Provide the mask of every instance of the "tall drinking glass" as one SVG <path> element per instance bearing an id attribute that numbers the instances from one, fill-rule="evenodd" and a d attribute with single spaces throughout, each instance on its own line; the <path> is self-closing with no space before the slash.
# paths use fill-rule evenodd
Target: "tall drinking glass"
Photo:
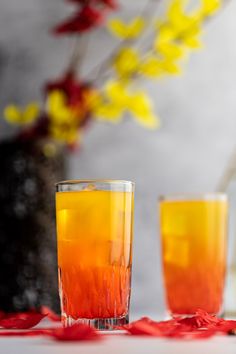
<path id="1" fill-rule="evenodd" d="M 160 204 L 160 228 L 162 244 L 162 252 L 164 279 L 166 294 L 166 299 L 168 310 L 172 315 L 184 315 L 193 314 L 196 310 L 200 308 L 212 314 L 218 314 L 222 311 L 223 294 L 225 278 L 226 260 L 227 228 L 227 220 L 228 208 L 227 199 L 224 194 L 207 194 L 197 197 L 177 196 L 161 197 Z"/>
<path id="2" fill-rule="evenodd" d="M 134 184 L 128 181 L 104 180 L 71 181 L 59 182 L 56 187 L 56 207 L 58 255 L 59 289 L 61 304 L 62 320 L 65 327 L 76 322 L 88 324 L 98 329 L 112 329 L 114 325 L 128 324 L 131 281 L 133 222 Z"/>

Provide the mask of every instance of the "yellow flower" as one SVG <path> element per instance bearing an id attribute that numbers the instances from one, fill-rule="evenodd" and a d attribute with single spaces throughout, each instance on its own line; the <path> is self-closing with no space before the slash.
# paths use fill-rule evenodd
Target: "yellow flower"
<path id="1" fill-rule="evenodd" d="M 102 121 L 109 121 L 113 123 L 118 123 L 121 121 L 123 112 L 124 112 L 123 108 L 115 103 L 115 102 L 111 103 L 108 103 L 102 104 L 99 106 L 97 108 L 94 112 L 95 114 L 95 118 Z"/>
<path id="2" fill-rule="evenodd" d="M 157 39 L 159 43 L 165 43 L 171 41 L 175 38 L 176 34 L 176 33 L 173 27 L 172 27 L 168 24 L 160 23 L 162 24 L 157 23 L 156 29 L 157 33 L 157 37 L 155 41 L 155 45 L 157 43 Z"/>
<path id="3" fill-rule="evenodd" d="M 128 98 L 125 90 L 125 86 L 119 81 L 111 81 L 106 84 L 104 91 L 104 96 L 97 94 L 96 101 L 94 105 L 93 112 L 99 120 L 107 120 L 115 123 L 120 121 L 127 105 Z"/>
<path id="4" fill-rule="evenodd" d="M 140 67 L 140 73 L 148 77 L 153 78 L 159 77 L 163 75 L 164 73 L 163 69 L 161 65 L 161 61 L 154 56 L 150 56 L 144 60 Z"/>
<path id="5" fill-rule="evenodd" d="M 200 12 L 203 14 L 201 15 L 209 16 L 213 15 L 215 12 L 219 10 L 222 4 L 222 0 L 201 0 L 202 6 Z"/>
<path id="6" fill-rule="evenodd" d="M 203 46 L 202 42 L 199 38 L 198 36 L 187 36 L 183 38 L 183 44 L 190 49 L 201 49 Z"/>
<path id="7" fill-rule="evenodd" d="M 59 141 L 63 143 L 71 144 L 75 143 L 78 139 L 78 127 L 72 124 L 64 124 L 58 123 L 56 124 L 51 124 L 50 127 L 50 136 L 54 139 Z"/>
<path id="8" fill-rule="evenodd" d="M 191 13 L 187 13 L 185 9 L 186 5 L 189 1 L 181 0 L 173 0 L 170 5 L 167 14 L 167 21 L 168 22 L 164 23 L 164 27 L 166 26 L 171 28 L 171 30 L 174 34 L 172 38 L 181 37 L 189 34 L 189 31 L 191 31 L 196 28 L 197 29 L 199 28 L 199 24 L 202 19 L 201 17 L 202 17 L 199 11 L 192 11 Z"/>
<path id="9" fill-rule="evenodd" d="M 201 11 L 197 10 L 190 12 L 186 12 L 185 8 L 189 1 L 183 0 L 172 0 L 168 9 L 166 18 L 167 19 L 156 25 L 157 30 L 159 33 L 159 41 L 160 43 L 177 39 L 181 39 L 186 36 L 191 36 L 199 32 L 201 21 L 203 20 Z"/>
<path id="10" fill-rule="evenodd" d="M 184 48 L 181 44 L 177 44 L 173 42 L 161 42 L 160 44 L 158 40 L 155 46 L 156 52 L 158 52 L 163 57 L 167 59 L 167 58 L 172 60 L 174 59 L 178 59 L 184 56 L 186 52 Z"/>
<path id="11" fill-rule="evenodd" d="M 140 61 L 138 52 L 134 49 L 126 47 L 121 49 L 116 57 L 115 57 L 113 65 L 116 71 L 119 76 L 125 78 L 125 77 L 129 77 L 136 73 L 139 67 L 139 63 Z"/>
<path id="12" fill-rule="evenodd" d="M 71 144 L 75 143 L 78 137 L 78 110 L 74 108 L 67 105 L 67 99 L 64 93 L 58 90 L 53 90 L 55 91 L 50 92 L 48 96 L 47 103 L 47 110 L 50 120 L 50 124 L 49 128 L 51 137 L 59 141 L 66 143 Z"/>
<path id="13" fill-rule="evenodd" d="M 181 67 L 177 64 L 171 60 L 164 60 L 161 62 L 161 66 L 164 72 L 169 74 L 176 75 L 180 75 L 182 72 Z"/>
<path id="14" fill-rule="evenodd" d="M 194 23 L 188 30 L 181 33 L 177 31 L 175 34 L 174 30 L 167 32 L 163 32 L 161 31 L 157 37 L 154 43 L 154 48 L 156 55 L 164 60 L 173 61 L 181 59 L 186 57 L 190 49 L 194 50 L 198 49 L 202 47 L 202 43 L 200 39 L 201 32 L 198 24 Z M 168 37 L 165 33 L 169 33 Z M 162 33 L 164 33 L 163 37 Z M 172 34 L 172 39 L 171 37 Z"/>
<path id="15" fill-rule="evenodd" d="M 15 105 L 10 105 L 5 108 L 4 112 L 4 116 L 7 121 L 12 124 L 17 124 L 21 125 L 33 123 L 38 117 L 40 111 L 38 103 L 34 102 L 28 104 L 25 108 L 21 109 L 21 108 Z"/>
<path id="16" fill-rule="evenodd" d="M 129 108 L 130 111 L 139 123 L 144 126 L 151 129 L 154 129 L 159 127 L 160 123 L 159 119 L 153 112 L 152 104 L 148 96 L 148 95 L 143 92 L 139 92 L 134 94 L 134 95 L 130 97 Z"/>
<path id="17" fill-rule="evenodd" d="M 47 100 L 47 111 L 51 119 L 52 120 L 59 123 L 67 122 L 71 120 L 75 120 L 77 112 L 67 105 L 67 99 L 65 95 L 62 91 L 56 90 L 54 90 L 49 93 Z"/>
<path id="18" fill-rule="evenodd" d="M 182 27 L 184 22 L 188 20 L 188 18 L 185 14 L 184 8 L 186 5 L 186 0 L 172 0 L 168 9 L 167 13 L 167 17 L 170 23 L 174 25 L 176 27 Z"/>
<path id="19" fill-rule="evenodd" d="M 123 107 L 126 107 L 129 97 L 127 90 L 127 86 L 121 81 L 109 81 L 105 87 L 105 91 L 107 98 L 112 102 L 116 102 L 119 106 Z"/>
<path id="20" fill-rule="evenodd" d="M 141 124 L 151 129 L 156 128 L 159 124 L 159 119 L 154 115 L 151 103 L 147 95 L 143 92 L 135 92 L 129 91 L 127 85 L 122 82 L 116 81 L 110 81 L 106 86 L 103 93 L 103 96 L 100 97 L 100 104 L 97 105 L 93 112 L 96 119 L 112 121 L 113 122 L 118 122 L 122 119 L 124 114 L 127 112 L 133 115 L 136 120 Z"/>
<path id="21" fill-rule="evenodd" d="M 109 22 L 108 25 L 109 30 L 115 35 L 119 38 L 124 39 L 132 39 L 136 38 L 140 35 L 144 28 L 145 24 L 144 20 L 140 17 L 136 17 L 136 18 L 132 20 L 129 24 L 125 24 L 124 22 L 119 19 L 114 19 Z"/>
<path id="22" fill-rule="evenodd" d="M 182 74 L 181 67 L 170 58 L 166 58 L 160 59 L 154 56 L 150 56 L 150 57 L 146 59 L 140 68 L 140 73 L 141 73 L 145 76 L 152 78 L 160 77 L 164 75 L 178 75 Z"/>
<path id="23" fill-rule="evenodd" d="M 153 68 L 154 73 L 157 72 L 156 76 L 162 75 L 163 73 L 173 75 L 180 74 L 181 72 L 178 62 L 181 59 L 185 59 L 190 50 L 195 50 L 201 48 L 202 44 L 200 39 L 201 31 L 201 24 L 203 20 L 202 13 L 197 9 L 187 13 L 185 8 L 189 1 L 185 0 L 172 0 L 167 13 L 166 19 L 161 22 L 157 23 L 156 27 L 157 33 L 153 48 L 155 52 L 156 58 L 151 60 L 151 65 L 155 70 Z M 151 76 L 150 65 L 148 61 L 142 68 L 146 76 Z"/>

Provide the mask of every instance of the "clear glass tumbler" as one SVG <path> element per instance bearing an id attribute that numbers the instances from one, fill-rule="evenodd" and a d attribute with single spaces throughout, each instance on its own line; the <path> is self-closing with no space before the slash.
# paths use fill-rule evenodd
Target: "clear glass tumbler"
<path id="1" fill-rule="evenodd" d="M 160 229 L 162 244 L 162 252 L 164 279 L 166 294 L 166 299 L 168 310 L 171 315 L 190 315 L 200 308 L 212 314 L 220 314 L 222 307 L 226 265 L 227 225 L 228 206 L 227 197 L 223 194 L 208 194 L 197 196 L 173 196 L 161 197 L 160 202 Z"/>
<path id="2" fill-rule="evenodd" d="M 56 185 L 56 207 L 58 255 L 59 289 L 61 304 L 62 320 L 65 327 L 77 322 L 88 324 L 98 329 L 112 329 L 114 325 L 122 325 L 128 323 L 131 285 L 132 250 L 133 226 L 134 184 L 128 181 L 112 180 L 77 180 L 60 182 Z"/>

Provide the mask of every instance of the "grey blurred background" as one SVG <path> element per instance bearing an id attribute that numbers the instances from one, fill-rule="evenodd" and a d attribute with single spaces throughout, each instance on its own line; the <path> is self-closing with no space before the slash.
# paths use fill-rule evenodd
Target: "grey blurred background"
<path id="1" fill-rule="evenodd" d="M 236 1 L 232 0 L 225 9 L 207 25 L 204 37 L 205 47 L 203 51 L 193 54 L 183 77 L 169 79 L 159 82 L 145 82 L 144 86 L 150 94 L 155 104 L 155 108 L 161 118 L 162 128 L 156 131 L 148 131 L 137 125 L 134 120 L 126 118 L 120 126 L 104 123 L 94 123 L 86 132 L 80 152 L 68 157 L 68 178 L 104 178 L 129 179 L 136 182 L 135 227 L 133 286 L 132 308 L 134 313 L 145 314 L 157 314 L 163 312 L 164 306 L 161 279 L 160 256 L 157 211 L 157 197 L 161 194 L 170 193 L 214 191 L 235 146 L 236 124 L 236 45 L 235 41 L 236 25 Z M 69 7 L 58 0 L 0 0 L 0 109 L 10 102 L 24 104 L 33 99 L 41 99 L 40 87 L 49 79 L 56 77 L 64 68 L 71 50 L 72 43 L 69 39 L 55 38 L 49 35 L 49 28 L 64 17 Z M 95 64 L 101 60 L 103 53 L 114 45 L 114 40 L 102 29 L 93 36 L 89 46 L 86 64 L 83 69 L 84 74 Z M 122 0 L 122 13 L 125 19 L 136 13 L 145 5 L 145 1 Z M 0 130 L 0 140 L 10 136 L 14 133 L 1 121 Z"/>

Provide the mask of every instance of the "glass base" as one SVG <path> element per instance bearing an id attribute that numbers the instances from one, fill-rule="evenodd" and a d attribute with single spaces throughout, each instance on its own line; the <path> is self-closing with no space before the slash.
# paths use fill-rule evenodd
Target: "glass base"
<path id="1" fill-rule="evenodd" d="M 76 319 L 76 320 L 69 316 L 64 315 L 63 317 L 62 315 L 62 322 L 64 327 L 72 326 L 74 324 L 85 324 L 98 330 L 115 330 L 119 329 L 119 326 L 121 326 L 125 325 L 129 323 L 129 315 L 123 316 L 125 317 L 113 318 L 102 318 L 90 319 L 82 318 Z"/>

